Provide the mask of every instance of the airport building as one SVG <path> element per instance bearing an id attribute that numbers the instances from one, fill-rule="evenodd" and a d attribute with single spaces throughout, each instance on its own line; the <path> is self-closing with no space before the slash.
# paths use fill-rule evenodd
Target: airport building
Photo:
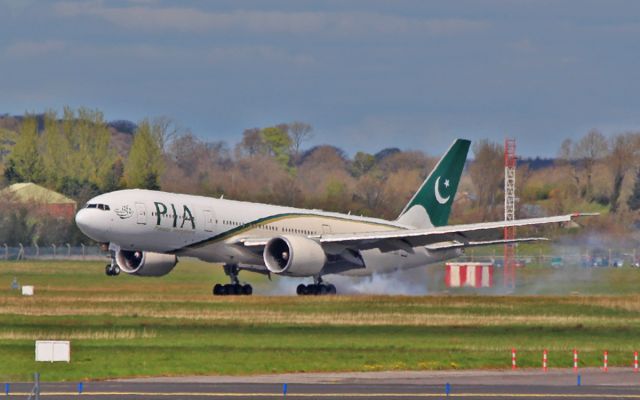
<path id="1" fill-rule="evenodd" d="M 60 218 L 71 219 L 75 216 L 77 205 L 75 201 L 59 193 L 30 182 L 28 183 L 18 183 L 11 185 L 0 192 L 0 195 L 12 197 L 14 201 L 21 203 L 31 203 L 40 205 L 37 211 L 47 215 Z"/>

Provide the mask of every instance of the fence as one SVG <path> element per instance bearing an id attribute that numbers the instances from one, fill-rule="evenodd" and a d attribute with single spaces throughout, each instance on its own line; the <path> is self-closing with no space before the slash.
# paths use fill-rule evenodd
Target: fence
<path id="1" fill-rule="evenodd" d="M 67 260 L 104 260 L 107 255 L 100 250 L 99 246 L 89 246 L 82 244 L 79 246 L 72 246 L 68 244 L 35 245 L 31 246 L 24 246 L 20 243 L 17 247 L 9 246 L 4 243 L 0 249 L 0 259 L 9 260 L 52 260 L 56 259 Z"/>

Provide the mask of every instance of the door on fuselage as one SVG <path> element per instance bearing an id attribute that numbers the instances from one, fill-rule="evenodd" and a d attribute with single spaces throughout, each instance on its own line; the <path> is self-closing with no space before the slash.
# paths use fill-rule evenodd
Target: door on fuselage
<path id="1" fill-rule="evenodd" d="M 137 223 L 140 224 L 146 224 L 147 222 L 146 210 L 146 206 L 142 203 L 135 203 L 137 216 Z"/>

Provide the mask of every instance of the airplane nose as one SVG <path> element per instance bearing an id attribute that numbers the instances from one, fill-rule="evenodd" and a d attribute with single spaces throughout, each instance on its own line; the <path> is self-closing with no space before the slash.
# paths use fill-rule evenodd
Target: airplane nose
<path id="1" fill-rule="evenodd" d="M 77 212 L 75 219 L 76 224 L 80 230 L 84 233 L 88 235 L 88 229 L 90 225 L 90 218 L 89 213 L 87 209 L 82 209 Z"/>
<path id="2" fill-rule="evenodd" d="M 75 220 L 77 226 L 86 236 L 98 242 L 109 242 L 109 233 L 111 228 L 109 219 L 107 213 L 103 210 L 85 208 L 80 210 L 76 213 Z"/>

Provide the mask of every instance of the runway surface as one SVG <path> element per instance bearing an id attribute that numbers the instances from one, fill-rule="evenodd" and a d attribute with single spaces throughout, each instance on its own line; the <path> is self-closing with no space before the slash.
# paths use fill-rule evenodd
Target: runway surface
<path id="1" fill-rule="evenodd" d="M 78 383 L 42 383 L 40 397 L 44 399 L 67 399 L 73 397 L 91 399 L 224 399 L 284 399 L 295 399 L 408 399 L 445 398 L 449 383 L 449 398 L 538 399 L 640 399 L 640 373 L 634 373 L 630 368 L 624 369 L 614 368 L 606 372 L 595 369 L 583 369 L 579 371 L 581 386 L 577 386 L 578 376 L 571 370 L 551 370 L 545 373 L 539 370 L 499 371 L 456 371 L 416 372 L 412 371 L 357 373 L 330 373 L 263 375 L 243 377 L 218 376 L 206 377 L 152 378 L 94 382 L 83 382 L 82 395 L 78 391 Z M 10 384 L 9 399 L 27 398 L 33 385 L 28 383 Z"/>

